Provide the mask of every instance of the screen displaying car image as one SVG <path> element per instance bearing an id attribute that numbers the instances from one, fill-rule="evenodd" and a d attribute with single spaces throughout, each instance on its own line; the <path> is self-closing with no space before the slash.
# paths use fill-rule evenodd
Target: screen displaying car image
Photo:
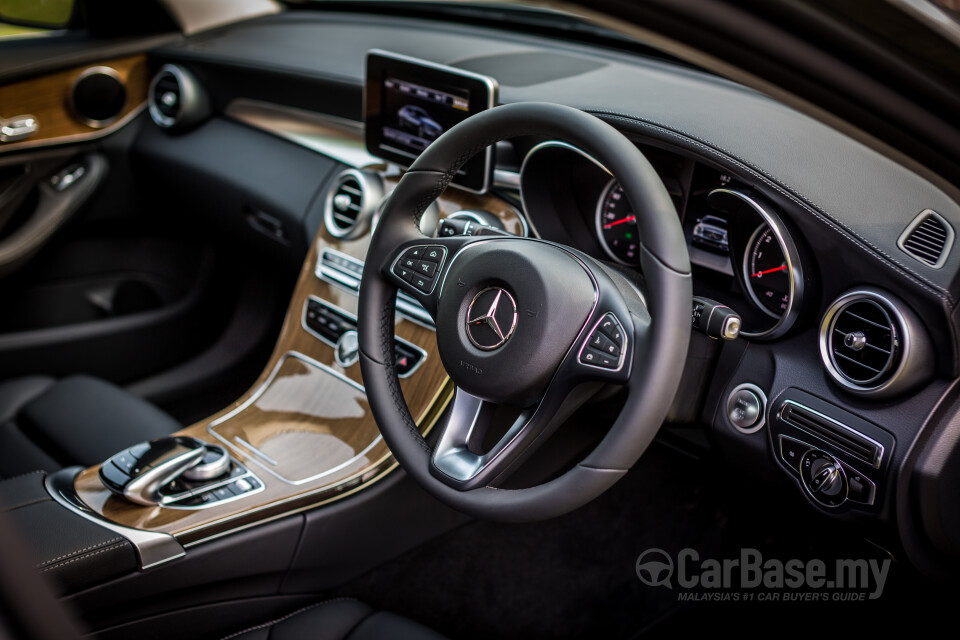
<path id="1" fill-rule="evenodd" d="M 414 158 L 445 131 L 463 120 L 470 111 L 469 93 L 461 90 L 460 95 L 426 87 L 400 79 L 391 77 L 384 80 L 383 144 L 391 147 L 396 151 Z"/>
<path id="2" fill-rule="evenodd" d="M 469 117 L 494 105 L 496 100 L 497 84 L 493 79 L 461 70 L 382 51 L 371 51 L 367 57 L 367 74 L 365 88 L 365 118 L 366 146 L 370 153 L 407 167 L 431 144 L 446 132 Z M 482 192 L 487 189 L 492 171 L 492 151 L 488 149 L 478 154 L 465 163 L 453 178 L 452 184 L 471 191 Z"/>

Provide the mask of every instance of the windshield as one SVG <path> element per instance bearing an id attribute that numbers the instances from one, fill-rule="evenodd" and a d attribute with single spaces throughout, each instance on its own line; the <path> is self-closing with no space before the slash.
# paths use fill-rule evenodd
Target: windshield
<path id="1" fill-rule="evenodd" d="M 653 50 L 639 40 L 592 22 L 574 12 L 577 8 L 567 2 L 554 2 L 539 0 L 285 0 L 289 9 L 313 9 L 359 11 L 369 7 L 380 14 L 394 14 L 461 22 L 482 26 L 487 26 L 533 34 L 542 34 L 670 58 L 661 52 Z"/>

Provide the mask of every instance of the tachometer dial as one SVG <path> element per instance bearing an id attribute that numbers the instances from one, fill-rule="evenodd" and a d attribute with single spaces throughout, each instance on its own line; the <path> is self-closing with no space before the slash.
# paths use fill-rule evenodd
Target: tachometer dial
<path id="1" fill-rule="evenodd" d="M 750 296 L 760 309 L 772 317 L 781 318 L 790 307 L 793 293 L 791 268 L 785 252 L 770 226 L 764 223 L 755 230 L 747 244 L 744 260 L 744 279 Z"/>
<path id="2" fill-rule="evenodd" d="M 598 238 L 603 248 L 610 257 L 623 264 L 634 265 L 639 264 L 639 228 L 631 206 L 622 188 L 616 180 L 611 180 L 604 189 L 597 206 L 596 219 L 596 226 Z"/>

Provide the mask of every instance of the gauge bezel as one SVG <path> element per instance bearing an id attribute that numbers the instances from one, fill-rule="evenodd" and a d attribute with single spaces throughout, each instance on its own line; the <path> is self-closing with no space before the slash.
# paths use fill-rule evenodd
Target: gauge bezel
<path id="1" fill-rule="evenodd" d="M 781 219 L 747 194 L 735 189 L 715 189 L 710 195 L 717 193 L 727 194 L 739 200 L 761 218 L 761 222 L 752 232 L 744 248 L 744 254 L 740 262 L 739 276 L 750 300 L 759 310 L 769 317 L 776 318 L 766 307 L 761 304 L 750 284 L 747 264 L 749 253 L 749 248 L 761 230 L 766 226 L 771 230 L 785 257 L 789 276 L 790 290 L 790 299 L 787 308 L 774 325 L 763 331 L 741 331 L 741 336 L 754 339 L 774 339 L 782 336 L 792 328 L 800 314 L 804 292 L 803 270 L 797 246 Z"/>
<path id="2" fill-rule="evenodd" d="M 547 140 L 536 145 L 525 155 L 519 173 L 520 178 L 519 193 L 524 214 L 525 224 L 528 230 L 527 236 L 538 238 L 542 237 L 536 226 L 533 216 L 529 215 L 530 209 L 527 202 L 526 190 L 524 186 L 528 165 L 537 154 L 544 150 L 559 149 L 572 152 L 589 161 L 609 176 L 613 174 L 595 158 L 572 144 L 557 140 Z"/>
<path id="3" fill-rule="evenodd" d="M 601 218 L 605 204 L 607 198 L 612 189 L 619 185 L 619 181 L 613 176 L 607 183 L 601 192 L 596 205 L 594 213 L 594 225 L 597 240 L 603 250 L 611 259 L 620 264 L 634 268 L 639 267 L 640 263 L 639 261 L 631 263 L 617 256 L 609 246 L 604 236 L 602 227 Z M 639 224 L 638 226 L 638 237 L 639 235 Z"/>
<path id="4" fill-rule="evenodd" d="M 776 239 L 776 235 L 766 222 L 761 222 L 751 234 L 746 244 L 741 267 L 746 289 L 751 300 L 758 309 L 770 317 L 779 320 L 782 316 L 774 313 L 763 304 L 753 287 L 751 280 L 751 273 L 753 269 L 749 264 L 754 244 L 762 233 L 769 229 L 772 234 L 773 232 Z M 793 288 L 792 281 L 789 294 L 792 302 L 793 296 Z M 782 249 L 782 245 L 778 242 L 778 246 Z M 789 259 L 788 261 L 788 274 L 789 272 Z"/>

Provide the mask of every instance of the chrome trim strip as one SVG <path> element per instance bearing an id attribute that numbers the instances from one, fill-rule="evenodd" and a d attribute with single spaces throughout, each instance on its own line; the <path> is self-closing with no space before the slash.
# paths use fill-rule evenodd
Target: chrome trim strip
<path id="1" fill-rule="evenodd" d="M 494 169 L 494 179 L 493 183 L 495 187 L 519 190 L 520 186 L 520 174 L 521 173 L 502 169 Z"/>
<path id="2" fill-rule="evenodd" d="M 74 480 L 84 468 L 74 465 L 49 475 L 45 478 L 45 487 L 54 501 L 82 518 L 99 525 L 127 539 L 133 546 L 136 552 L 140 571 L 145 570 L 185 556 L 186 552 L 179 542 L 169 534 L 130 528 L 114 523 L 93 511 L 79 499 L 75 491 Z"/>
<path id="3" fill-rule="evenodd" d="M 885 448 L 881 443 L 853 428 L 846 425 L 803 404 L 788 399 L 784 401 L 777 413 L 777 417 L 785 423 L 794 427 L 813 437 L 823 440 L 828 445 L 839 449 L 844 453 L 863 461 L 877 469 L 881 466 L 885 452 Z M 834 445 L 821 436 L 811 432 L 802 426 L 784 417 L 784 412 L 788 404 L 813 414 L 822 419 L 865 440 L 877 448 L 877 452 L 874 460 L 868 460 Z"/>
<path id="4" fill-rule="evenodd" d="M 248 449 L 253 453 L 260 457 L 271 465 L 277 466 L 279 463 L 264 452 L 239 436 L 234 436 L 234 440 L 239 444 Z"/>
<path id="5" fill-rule="evenodd" d="M 364 129 L 362 123 L 320 113 L 288 107 L 266 102 L 242 98 L 232 101 L 225 110 L 227 116 L 253 127 L 281 137 L 339 161 L 355 169 L 363 169 L 385 166 L 385 161 L 367 152 L 364 142 Z"/>

